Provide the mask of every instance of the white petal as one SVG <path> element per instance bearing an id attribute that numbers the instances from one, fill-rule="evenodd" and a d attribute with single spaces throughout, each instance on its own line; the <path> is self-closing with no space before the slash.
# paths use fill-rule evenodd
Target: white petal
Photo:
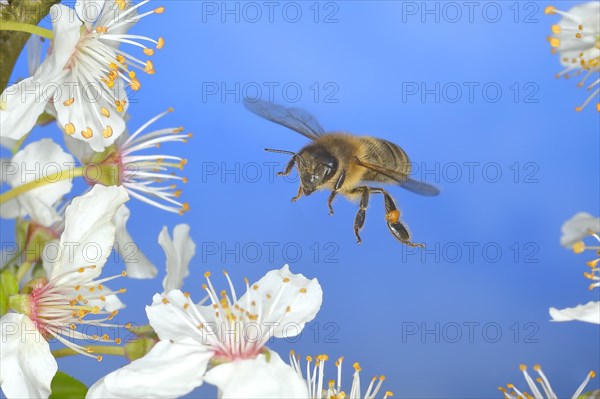
<path id="1" fill-rule="evenodd" d="M 51 55 L 45 59 L 40 68 L 44 68 L 46 64 L 50 64 L 52 70 L 62 70 L 65 66 L 75 50 L 81 35 L 81 23 L 77 17 L 75 11 L 70 7 L 60 4 L 55 4 L 50 9 L 50 13 L 53 24 L 53 34 L 54 38 L 51 50 Z"/>
<path id="2" fill-rule="evenodd" d="M 82 164 L 89 163 L 93 157 L 96 153 L 90 146 L 87 142 L 77 139 L 76 139 L 69 135 L 65 135 L 65 144 L 70 153 L 74 155 Z"/>
<path id="3" fill-rule="evenodd" d="M 557 321 L 559 322 L 576 320 L 596 324 L 600 324 L 600 301 L 591 301 L 586 304 L 582 304 L 572 308 L 557 309 L 552 307 L 549 311 L 553 321 Z"/>
<path id="4" fill-rule="evenodd" d="M 138 245 L 133 240 L 125 227 L 130 215 L 129 209 L 123 204 L 115 216 L 117 249 L 120 255 L 123 259 L 125 263 L 128 277 L 142 279 L 146 279 L 155 277 L 157 273 L 157 269 L 147 258 L 141 251 Z"/>
<path id="5" fill-rule="evenodd" d="M 173 290 L 163 295 L 157 294 L 153 296 L 153 304 L 150 306 L 146 306 L 146 311 L 150 324 L 153 328 L 161 340 L 170 340 L 179 341 L 188 337 L 193 337 L 203 344 L 204 340 L 197 326 L 197 321 L 193 320 L 190 316 L 191 309 L 184 309 L 184 304 L 189 304 L 190 307 L 195 305 L 191 304 L 188 298 L 179 290 Z M 163 298 L 167 299 L 168 303 L 163 303 Z"/>
<path id="6" fill-rule="evenodd" d="M 115 229 L 114 216 L 121 205 L 129 199 L 126 190 L 120 186 L 107 187 L 97 184 L 89 192 L 82 196 L 75 198 L 65 211 L 65 227 L 59 242 L 60 253 L 56 259 L 45 258 L 44 262 L 52 263 L 51 279 L 61 274 L 87 266 L 96 265 L 94 269 L 87 269 L 81 273 L 71 273 L 61 279 L 63 283 L 79 283 L 89 281 L 95 278 L 100 274 L 115 241 Z"/>
<path id="7" fill-rule="evenodd" d="M 6 88 L 1 97 L 0 101 L 3 105 L 0 109 L 0 136 L 5 140 L 18 140 L 28 134 L 35 124 L 39 115 L 41 114 L 55 89 L 47 83 L 52 81 L 51 76 L 41 76 L 40 78 L 30 77 Z M 42 87 L 48 91 L 42 91 Z"/>
<path id="8" fill-rule="evenodd" d="M 50 351 L 49 345 L 36 329 L 32 321 L 25 315 L 12 313 L 8 313 L 0 319 L 0 385 L 4 394 L 8 399 L 15 398 L 47 398 L 50 393 L 50 384 L 57 370 L 57 363 Z"/>
<path id="9" fill-rule="evenodd" d="M 189 264 L 192 258 L 195 254 L 195 244 L 189 235 L 190 227 L 186 224 L 179 224 L 174 229 L 172 241 L 170 237 L 166 225 L 162 230 L 158 238 L 158 242 L 165 252 L 167 273 L 163 281 L 164 293 L 176 289 L 180 289 L 183 285 L 183 279 L 189 275 Z"/>
<path id="10" fill-rule="evenodd" d="M 61 147 L 50 139 L 43 139 L 30 144 L 14 155 L 10 163 L 11 171 L 6 177 L 9 184 L 14 188 L 31 181 L 41 180 L 59 171 L 69 176 L 75 166 L 75 160 L 71 155 L 63 151 Z M 13 217 L 29 215 L 33 221 L 48 227 L 61 219 L 54 207 L 55 203 L 65 195 L 71 191 L 73 178 L 64 180 L 54 181 L 41 187 L 29 191 L 12 200 L 19 204 L 17 215 L 10 214 L 11 205 L 6 209 L 2 206 L 0 213 L 3 217 Z"/>
<path id="11" fill-rule="evenodd" d="M 578 241 L 589 235 L 587 231 L 589 228 L 595 232 L 600 232 L 600 218 L 597 218 L 585 212 L 579 212 L 564 223 L 561 229 L 562 233 L 561 239 L 560 241 L 562 246 L 566 247 L 570 247 Z"/>
<path id="12" fill-rule="evenodd" d="M 86 398 L 171 398 L 183 396 L 202 384 L 203 376 L 212 353 L 206 351 L 203 347 L 188 339 L 180 342 L 160 341 L 143 357 L 134 361 L 128 365 L 109 374 L 94 384 L 89 390 Z"/>
<path id="13" fill-rule="evenodd" d="M 305 384 L 291 367 L 282 361 L 277 353 L 271 351 L 269 362 L 263 353 L 254 359 L 233 361 L 216 366 L 207 372 L 204 379 L 205 382 L 217 386 L 222 394 L 221 399 L 236 398 L 308 398 L 308 392 Z"/>
<path id="14" fill-rule="evenodd" d="M 105 0 L 77 0 L 75 6 L 75 10 L 78 17 L 82 22 L 84 22 L 87 28 L 91 28 L 92 26 L 98 19 L 102 13 L 105 5 Z"/>
<path id="15" fill-rule="evenodd" d="M 260 315 L 261 323 L 276 323 L 273 332 L 274 337 L 292 337 L 299 334 L 306 323 L 314 319 L 321 306 L 323 293 L 317 278 L 310 280 L 300 274 L 290 273 L 289 266 L 285 265 L 282 269 L 269 271 L 266 275 L 253 285 L 259 288 L 252 289 L 236 302 L 242 307 L 246 307 L 247 300 L 246 296 L 250 295 L 253 300 L 262 302 L 261 306 L 263 310 Z M 267 299 L 267 294 L 270 294 L 271 299 Z M 282 281 L 289 278 L 288 282 Z"/>
<path id="16" fill-rule="evenodd" d="M 100 94 L 98 85 L 103 83 L 82 85 L 74 74 L 70 73 L 65 79 L 64 84 L 56 93 L 54 99 L 54 105 L 56 109 L 58 123 L 64 129 L 67 124 L 73 124 L 74 132 L 70 137 L 87 142 L 93 151 L 101 152 L 115 141 L 125 131 L 125 122 L 122 115 L 116 111 L 114 104 L 109 104 L 105 97 Z M 89 128 L 92 132 L 92 138 L 84 138 L 82 132 Z M 104 137 L 103 130 L 109 126 L 112 131 L 112 136 Z M 109 112 L 107 118 L 101 114 L 101 108 L 106 108 Z M 115 81 L 115 87 L 122 87 L 117 85 Z"/>
<path id="17" fill-rule="evenodd" d="M 18 140 L 27 134 L 34 126 L 39 115 L 43 112 L 45 107 L 56 91 L 65 76 L 64 68 L 69 58 L 73 53 L 80 36 L 79 28 L 82 24 L 76 19 L 74 20 L 68 17 L 73 11 L 68 7 L 61 5 L 53 5 L 50 10 L 53 23 L 54 37 L 52 52 L 42 63 L 33 76 L 6 88 L 2 94 L 0 112 L 0 136 L 14 140 Z"/>

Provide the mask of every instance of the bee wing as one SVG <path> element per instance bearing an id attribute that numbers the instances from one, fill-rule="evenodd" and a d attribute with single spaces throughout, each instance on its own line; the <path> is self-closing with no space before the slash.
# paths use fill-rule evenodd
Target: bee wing
<path id="1" fill-rule="evenodd" d="M 428 196 L 436 196 L 441 192 L 436 186 L 412 179 L 394 170 L 381 166 L 365 162 L 355 157 L 355 163 L 360 166 L 378 173 L 387 177 L 395 181 L 399 185 L 408 190 L 421 195 Z"/>
<path id="2" fill-rule="evenodd" d="M 320 125 L 314 116 L 301 109 L 293 108 L 287 108 L 280 105 L 259 100 L 251 100 L 245 97 L 244 105 L 249 111 L 268 120 L 284 126 L 295 131 L 312 140 L 314 140 L 326 132 Z"/>

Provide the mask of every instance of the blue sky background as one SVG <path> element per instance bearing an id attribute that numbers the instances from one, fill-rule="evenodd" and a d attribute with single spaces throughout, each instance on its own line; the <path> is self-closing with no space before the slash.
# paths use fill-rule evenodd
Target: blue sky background
<path id="1" fill-rule="evenodd" d="M 125 308 L 117 321 L 145 323 L 144 306 L 151 302 L 152 293 L 161 291 L 165 257 L 155 240 L 162 226 L 189 223 L 198 249 L 184 288 L 200 300 L 203 272 L 227 269 L 241 290 L 245 275 L 252 281 L 289 261 L 293 271 L 319 279 L 324 291 L 323 309 L 295 343 L 279 340 L 270 347 L 286 357 L 291 348 L 304 355 L 326 353 L 332 358 L 345 355 L 348 377 L 354 360 L 362 364 L 365 382 L 373 375 L 386 374 L 385 388 L 407 398 L 499 398 L 497 386 L 512 382 L 525 388 L 518 365 L 541 363 L 559 396 L 571 395 L 590 370 L 600 371 L 598 326 L 580 323 L 550 324 L 547 308 L 572 306 L 598 299 L 599 291 L 589 292 L 583 273 L 592 254 L 577 255 L 559 246 L 561 224 L 580 210 L 599 215 L 599 119 L 593 105 L 579 114 L 574 110 L 586 97 L 586 90 L 575 87 L 578 79 L 556 80 L 553 75 L 562 68 L 545 39 L 557 17 L 543 15 L 544 2 L 478 2 L 471 17 L 466 3 L 370 1 L 276 3 L 271 23 L 266 3 L 168 1 L 165 14 L 142 19 L 133 32 L 166 39 L 166 46 L 153 57 L 157 75 L 140 77 L 143 88 L 132 98 L 130 128 L 134 128 L 170 106 L 176 111 L 159 122 L 160 127 L 183 125 L 195 135 L 189 143 L 163 146 L 159 151 L 188 157 L 184 196 L 193 209 L 183 217 L 166 213 L 132 199 L 129 228 L 141 248 L 162 272 L 152 281 L 126 280 Z M 298 185 L 295 173 L 287 180 L 273 176 L 287 161 L 286 156 L 263 152 L 264 147 L 298 150 L 308 142 L 304 137 L 248 113 L 240 102 L 244 94 L 255 96 L 260 86 L 262 98 L 311 111 L 325 128 L 384 138 L 401 145 L 418 167 L 414 177 L 439 185 L 443 194 L 434 198 L 421 197 L 397 187 L 390 188 L 416 241 L 428 244 L 426 252 L 409 249 L 396 242 L 385 227 L 382 198 L 372 197 L 360 246 L 356 245 L 352 229 L 356 206 L 340 197 L 335 203 L 335 216 L 328 216 L 325 192 L 290 203 Z M 107 356 L 102 363 L 78 357 L 59 360 L 60 368 L 89 384 L 124 362 Z M 63 142 L 55 126 L 38 129 L 32 138 L 50 135 Z M 2 221 L 3 242 L 11 239 L 13 224 Z M 189 397 L 214 396 L 214 388 L 204 387 Z M 423 97 L 421 88 L 434 89 L 438 83 L 439 102 L 431 92 Z M 25 63 L 21 59 L 14 76 L 26 76 Z M 568 8 L 576 2 L 554 2 L 558 8 Z M 239 14 L 224 14 L 224 7 L 236 8 Z M 599 389 L 597 377 L 588 389 Z M 439 9 L 438 17 L 424 12 Z M 107 273 L 121 268 L 108 265 Z M 262 14 L 255 23 L 257 6 Z M 333 361 L 328 374 L 334 377 Z"/>

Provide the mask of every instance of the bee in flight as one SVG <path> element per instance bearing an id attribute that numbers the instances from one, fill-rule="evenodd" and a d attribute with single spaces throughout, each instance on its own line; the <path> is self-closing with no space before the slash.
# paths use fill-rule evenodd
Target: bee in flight
<path id="1" fill-rule="evenodd" d="M 313 141 L 297 152 L 270 149 L 266 151 L 293 155 L 291 159 L 279 176 L 289 175 L 296 164 L 301 183 L 296 196 L 291 199 L 293 203 L 303 195 L 307 196 L 317 190 L 324 189 L 332 190 L 328 199 L 329 215 L 334 213 L 332 203 L 338 193 L 352 200 L 359 200 L 359 208 L 354 221 L 354 230 L 358 244 L 361 243 L 360 231 L 364 225 L 370 194 L 383 194 L 386 212 L 385 219 L 388 227 L 393 236 L 404 244 L 413 247 L 424 247 L 424 244 L 412 242 L 408 228 L 400 219 L 400 213 L 393 199 L 383 187 L 369 187 L 366 183 L 396 184 L 416 193 L 427 196 L 436 196 L 440 191 L 434 186 L 414 180 L 409 177 L 411 165 L 407 155 L 399 146 L 386 140 L 367 136 L 356 136 L 342 132 L 326 132 L 312 115 L 301 109 L 287 108 L 279 105 L 258 100 L 245 99 L 244 104 L 247 109 L 257 115 L 293 130 Z"/>

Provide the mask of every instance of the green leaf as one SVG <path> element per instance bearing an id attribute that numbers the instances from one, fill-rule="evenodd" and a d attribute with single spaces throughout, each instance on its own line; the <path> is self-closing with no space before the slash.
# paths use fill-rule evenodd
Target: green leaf
<path id="1" fill-rule="evenodd" d="M 87 386 L 78 380 L 59 370 L 51 382 L 51 390 L 52 392 L 49 399 L 84 399 L 88 390 Z"/>
<path id="2" fill-rule="evenodd" d="M 0 316 L 1 316 L 7 313 L 9 309 L 9 297 L 18 293 L 18 283 L 14 274 L 8 269 L 1 272 L 0 275 Z"/>

